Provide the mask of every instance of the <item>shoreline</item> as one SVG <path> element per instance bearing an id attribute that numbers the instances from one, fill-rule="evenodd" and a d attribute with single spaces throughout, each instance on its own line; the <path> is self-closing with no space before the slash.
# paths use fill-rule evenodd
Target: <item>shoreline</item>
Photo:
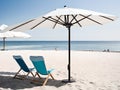
<path id="1" fill-rule="evenodd" d="M 75 51 L 80 52 L 78 51 L 83 52 L 81 51 L 86 52 L 107 52 L 116 53 L 120 53 L 120 51 L 113 51 L 101 50 L 72 50 L 70 51 Z M 67 50 L 60 50 L 54 49 L 56 50 L 25 50 L 27 49 L 21 50 L 15 50 L 17 49 L 13 50 L 15 49 L 11 50 L 13 49 L 7 50 L 3 50 L 1 49 L 0 51 L 69 51 Z"/>
<path id="2" fill-rule="evenodd" d="M 68 45 L 67 41 L 9 41 L 7 42 L 6 40 L 6 49 L 11 50 L 67 50 L 68 46 Z M 72 41 L 71 44 L 71 50 L 78 51 L 99 51 L 108 52 L 106 51 L 115 52 L 120 52 L 120 41 Z M 2 43 L 1 41 L 0 49 L 2 49 L 3 48 Z"/>

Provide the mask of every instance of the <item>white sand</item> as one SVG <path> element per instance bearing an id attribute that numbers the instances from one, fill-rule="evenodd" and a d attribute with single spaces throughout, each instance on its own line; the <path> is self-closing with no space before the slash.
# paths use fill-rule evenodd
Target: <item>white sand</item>
<path id="1" fill-rule="evenodd" d="M 0 51 L 0 90 L 16 90 L 20 89 L 29 90 L 120 90 L 120 53 L 104 52 L 100 52 L 80 51 L 72 51 L 71 55 L 72 55 L 71 65 L 72 73 L 72 77 L 75 81 L 76 82 L 64 84 L 60 80 L 67 79 L 68 75 L 66 74 L 68 73 L 67 68 L 68 59 L 67 54 L 68 54 L 67 51 L 46 51 L 28 50 L 24 50 L 18 51 L 12 50 L 10 51 Z M 54 77 L 56 80 L 49 79 L 47 85 L 44 87 L 38 84 L 32 84 L 31 85 L 30 80 L 22 80 L 14 79 L 12 78 L 16 71 L 17 72 L 19 68 L 19 67 L 15 60 L 11 57 L 14 55 L 21 55 L 24 59 L 26 63 L 29 67 L 33 67 L 33 66 L 29 58 L 29 56 L 33 55 L 37 55 L 40 56 L 40 55 L 44 56 L 47 68 L 53 68 L 55 69 L 52 73 Z"/>

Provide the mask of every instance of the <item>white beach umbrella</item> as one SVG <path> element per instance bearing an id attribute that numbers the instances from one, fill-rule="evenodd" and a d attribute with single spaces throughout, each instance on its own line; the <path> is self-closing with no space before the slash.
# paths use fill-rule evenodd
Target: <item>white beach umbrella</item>
<path id="1" fill-rule="evenodd" d="M 0 33 L 0 38 L 3 38 L 3 49 L 1 50 L 5 50 L 5 39 L 8 38 L 17 38 L 15 37 L 20 38 L 27 38 L 32 37 L 30 35 L 22 32 L 16 32 L 12 31 L 8 31 L 6 32 Z"/>
<path id="2" fill-rule="evenodd" d="M 2 31 L 8 27 L 7 25 L 3 24 L 0 26 L 0 31 Z"/>
<path id="3" fill-rule="evenodd" d="M 114 21 L 117 17 L 113 15 L 106 14 L 93 11 L 80 9 L 70 8 L 65 7 L 63 8 L 57 9 L 52 11 L 48 13 L 47 14 L 35 19 L 30 20 L 26 22 L 20 24 L 14 25 L 10 27 L 6 28 L 6 31 L 22 31 L 34 29 L 40 28 L 44 27 L 44 28 L 48 27 L 49 28 L 54 28 L 52 29 L 59 27 L 60 27 L 60 28 L 64 26 L 65 27 L 68 29 L 68 78 L 67 82 L 71 82 L 71 53 L 71 27 L 76 26 L 82 27 L 90 25 L 102 25 L 109 22 Z"/>
<path id="4" fill-rule="evenodd" d="M 43 28 L 47 27 L 50 28 L 54 28 L 52 29 L 59 27 L 61 28 L 63 26 L 78 26 L 82 27 L 90 25 L 98 25 L 96 24 L 102 25 L 109 22 L 113 21 L 117 18 L 116 16 L 102 13 L 94 12 L 96 11 L 86 10 L 80 9 L 70 8 L 64 7 L 66 8 L 55 9 L 57 10 L 52 11 L 47 14 L 35 19 L 29 20 L 29 21 L 14 25 L 10 26 L 5 29 L 5 31 L 24 31 L 32 29 L 42 28 L 43 26 Z M 69 24 L 71 25 L 66 25 Z"/>

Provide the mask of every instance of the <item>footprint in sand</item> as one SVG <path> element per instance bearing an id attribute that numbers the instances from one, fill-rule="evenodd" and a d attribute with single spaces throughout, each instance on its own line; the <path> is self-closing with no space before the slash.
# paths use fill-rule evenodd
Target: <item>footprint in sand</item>
<path id="1" fill-rule="evenodd" d="M 75 86 L 78 90 L 82 90 L 80 86 L 81 85 L 75 85 Z"/>

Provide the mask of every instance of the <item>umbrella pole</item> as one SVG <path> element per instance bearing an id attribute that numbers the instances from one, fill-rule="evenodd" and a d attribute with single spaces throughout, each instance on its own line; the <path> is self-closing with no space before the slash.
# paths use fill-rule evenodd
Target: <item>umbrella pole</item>
<path id="1" fill-rule="evenodd" d="M 3 50 L 5 50 L 5 37 L 3 37 Z"/>
<path id="2" fill-rule="evenodd" d="M 62 80 L 62 82 L 66 83 L 70 83 L 75 82 L 75 80 L 71 80 L 71 29 L 70 31 L 71 26 L 66 27 L 68 28 L 68 79 L 66 80 Z"/>
<path id="3" fill-rule="evenodd" d="M 71 75 L 71 31 L 69 26 L 68 28 L 68 82 L 71 82 L 71 77 L 70 79 Z"/>
<path id="4" fill-rule="evenodd" d="M 72 79 L 71 78 L 71 28 L 70 30 L 71 26 L 72 25 L 68 26 L 68 82 L 71 83 L 76 81 Z"/>
<path id="5" fill-rule="evenodd" d="M 71 77 L 70 79 L 71 75 L 71 64 L 70 66 L 71 62 L 71 33 L 70 26 L 67 26 L 68 30 L 68 67 L 67 65 L 68 73 L 68 79 L 66 80 L 62 80 L 62 82 L 66 83 L 70 83 L 71 81 Z"/>

